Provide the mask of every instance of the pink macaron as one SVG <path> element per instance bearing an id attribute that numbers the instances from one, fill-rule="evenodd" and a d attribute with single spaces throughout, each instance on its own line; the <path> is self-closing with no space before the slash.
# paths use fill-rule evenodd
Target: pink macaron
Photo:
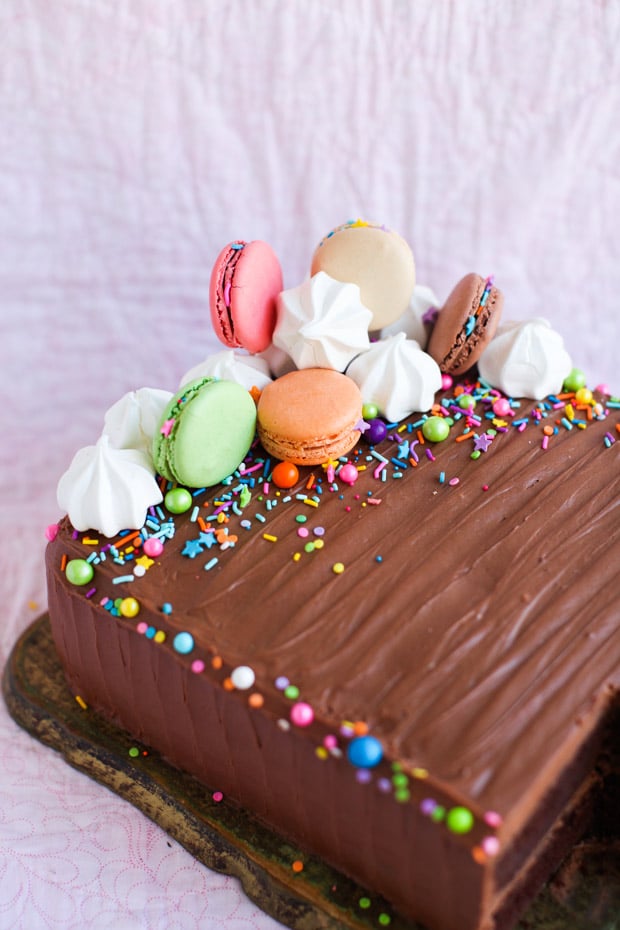
<path id="1" fill-rule="evenodd" d="M 212 323 L 217 336 L 227 346 L 233 348 L 243 348 L 252 353 L 262 352 L 270 345 L 276 321 L 276 298 L 283 288 L 282 272 L 279 260 L 269 245 L 259 239 L 248 243 L 238 240 L 226 245 L 215 262 L 210 281 L 210 308 Z"/>

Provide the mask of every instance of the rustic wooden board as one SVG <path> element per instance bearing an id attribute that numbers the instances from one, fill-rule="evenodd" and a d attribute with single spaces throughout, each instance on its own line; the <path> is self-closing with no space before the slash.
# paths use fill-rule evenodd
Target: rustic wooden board
<path id="1" fill-rule="evenodd" d="M 239 878 L 247 895 L 263 910 L 294 930 L 374 930 L 389 923 L 390 930 L 421 930 L 419 926 L 403 920 L 383 900 L 271 832 L 227 800 L 214 801 L 212 792 L 168 764 L 164 759 L 88 709 L 82 709 L 68 690 L 53 644 L 48 615 L 43 615 L 28 628 L 13 649 L 3 675 L 4 697 L 12 717 L 37 739 L 62 753 L 67 762 L 132 803 L 207 867 Z M 592 832 L 571 854 L 517 926 L 523 930 L 620 930 L 620 855 L 617 842 L 605 826 Z M 303 871 L 294 872 L 293 862 L 303 862 Z"/>

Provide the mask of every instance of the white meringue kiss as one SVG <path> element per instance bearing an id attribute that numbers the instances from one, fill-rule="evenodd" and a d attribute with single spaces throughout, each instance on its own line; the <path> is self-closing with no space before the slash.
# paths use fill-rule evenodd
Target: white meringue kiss
<path id="1" fill-rule="evenodd" d="M 479 372 L 482 379 L 510 396 L 542 400 L 546 395 L 560 392 L 565 379 L 572 369 L 572 361 L 564 346 L 563 339 L 544 318 L 535 318 L 522 322 L 510 322 L 500 327 L 478 361 Z"/>
<path id="2" fill-rule="evenodd" d="M 336 281 L 324 272 L 319 272 L 298 287 L 284 291 L 278 297 L 277 323 L 273 335 L 273 343 L 290 356 L 298 368 L 329 368 L 343 372 L 351 360 L 369 347 L 368 327 L 372 319 L 372 312 L 361 303 L 359 287 L 355 284 Z"/>
<path id="3" fill-rule="evenodd" d="M 164 411 L 172 395 L 169 391 L 146 387 L 128 393 L 119 399 L 105 414 L 103 434 L 109 437 L 110 446 L 119 449 L 132 449 L 150 453 L 153 437 L 160 424 Z"/>
<path id="4" fill-rule="evenodd" d="M 191 381 L 206 377 L 210 377 L 237 382 L 247 390 L 255 387 L 261 390 L 272 380 L 267 362 L 261 356 L 240 354 L 231 349 L 225 349 L 210 356 L 187 372 L 180 381 L 179 389 Z"/>
<path id="5" fill-rule="evenodd" d="M 385 418 L 391 422 L 400 421 L 414 412 L 425 412 L 433 406 L 436 392 L 441 389 L 442 379 L 439 365 L 413 340 L 408 340 L 402 331 L 392 336 L 372 344 L 369 350 L 353 360 L 345 373 L 354 380 L 360 389 L 364 403 L 374 403 Z"/>
<path id="6" fill-rule="evenodd" d="M 150 458 L 146 453 L 135 450 L 114 448 L 110 443 L 109 437 L 103 434 L 95 446 L 84 447 L 76 453 L 69 468 L 62 476 L 57 487 L 57 500 L 60 507 L 68 513 L 71 522 L 75 529 L 80 531 L 94 529 L 108 537 L 116 536 L 122 529 L 139 529 L 144 525 L 148 508 L 161 502 L 162 494 L 155 480 Z"/>
<path id="7" fill-rule="evenodd" d="M 432 289 L 424 285 L 416 285 L 412 297 L 404 314 L 391 324 L 381 330 L 381 338 L 385 338 L 403 331 L 407 338 L 415 341 L 424 349 L 428 341 L 429 333 L 422 317 L 432 308 L 438 308 L 440 304 Z"/>

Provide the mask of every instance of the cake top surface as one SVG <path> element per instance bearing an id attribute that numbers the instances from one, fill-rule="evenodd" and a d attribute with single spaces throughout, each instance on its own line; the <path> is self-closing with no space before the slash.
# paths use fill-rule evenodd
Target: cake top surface
<path id="1" fill-rule="evenodd" d="M 171 649 L 178 633 L 192 635 L 188 664 L 220 656 L 226 669 L 251 667 L 256 691 L 279 706 L 276 715 L 287 719 L 292 702 L 284 690 L 312 708 L 318 747 L 325 734 L 360 724 L 381 742 L 385 759 L 430 778 L 475 811 L 516 812 L 537 779 L 554 771 L 593 704 L 609 702 L 620 686 L 616 602 L 612 588 L 620 559 L 618 443 L 611 441 L 618 417 L 612 406 L 600 420 L 574 408 L 574 395 L 512 405 L 510 417 L 499 417 L 491 410 L 498 393 L 470 385 L 464 391 L 476 400 L 475 407 L 462 406 L 462 393 L 447 391 L 440 401 L 456 418 L 448 442 L 426 442 L 415 417 L 392 428 L 386 441 L 373 447 L 362 439 L 345 462 L 301 471 L 296 487 L 281 491 L 269 479 L 273 464 L 256 445 L 227 486 L 192 492 L 192 507 L 173 515 L 165 504 L 152 508 L 144 533 L 164 540 L 162 555 L 152 558 L 131 550 L 138 533 L 112 540 L 74 532 L 66 520 L 53 546 L 72 559 L 107 550 L 108 558 L 95 566 L 94 600 L 137 599 L 143 616 L 154 611 L 167 641 L 152 647 Z M 357 480 L 351 485 L 341 477 L 346 464 L 356 464 Z M 140 616 L 118 620 L 136 627 Z M 571 428 L 561 424 L 572 408 Z"/>

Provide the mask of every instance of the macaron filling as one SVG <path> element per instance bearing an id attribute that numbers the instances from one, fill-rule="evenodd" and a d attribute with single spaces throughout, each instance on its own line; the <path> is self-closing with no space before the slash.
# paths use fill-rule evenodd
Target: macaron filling
<path id="1" fill-rule="evenodd" d="M 485 279 L 480 278 L 482 288 L 474 297 L 471 304 L 471 308 L 453 343 L 440 365 L 441 370 L 449 371 L 462 372 L 475 363 L 479 354 L 479 348 L 480 340 L 493 317 L 496 302 L 500 293 L 494 286 L 494 276 L 490 275 Z M 493 329 L 497 326 L 497 319 L 495 319 Z M 469 358 L 475 353 L 474 359 Z"/>
<path id="2" fill-rule="evenodd" d="M 242 253 L 245 243 L 239 241 L 231 244 L 229 251 L 225 258 L 221 277 L 216 296 L 216 311 L 221 328 L 223 337 L 226 343 L 234 347 L 241 347 L 235 335 L 235 327 L 231 309 L 232 305 L 232 293 L 234 274 Z"/>

